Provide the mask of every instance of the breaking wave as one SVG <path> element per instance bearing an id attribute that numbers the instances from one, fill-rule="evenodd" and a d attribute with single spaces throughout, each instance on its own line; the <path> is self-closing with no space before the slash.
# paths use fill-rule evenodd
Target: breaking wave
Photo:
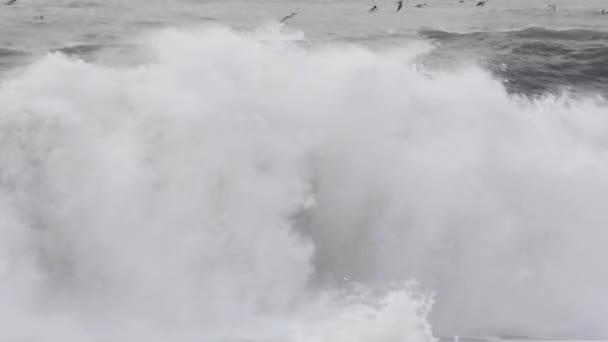
<path id="1" fill-rule="evenodd" d="M 550 96 L 534 101 L 510 97 L 500 82 L 475 66 L 448 72 L 421 72 L 414 62 L 416 54 L 406 49 L 378 52 L 355 46 L 303 48 L 282 32 L 240 33 L 220 28 L 187 32 L 167 30 L 151 35 L 137 55 L 146 62 L 113 67 L 54 52 L 0 82 L 0 320 L 13 323 L 0 330 L 2 340 L 67 341 L 230 341 L 365 342 L 432 342 L 429 320 L 438 334 L 496 334 L 505 333 L 590 336 L 607 333 L 608 301 L 603 301 L 608 275 L 605 271 L 608 214 L 604 199 L 608 186 L 606 102 L 592 98 L 574 100 Z"/>

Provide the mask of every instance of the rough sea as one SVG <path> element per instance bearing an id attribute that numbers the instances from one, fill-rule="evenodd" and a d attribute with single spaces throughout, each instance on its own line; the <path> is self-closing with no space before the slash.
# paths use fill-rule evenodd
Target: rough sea
<path id="1" fill-rule="evenodd" d="M 606 0 L 490 0 L 482 7 L 472 0 L 406 0 L 401 11 L 393 0 L 226 0 L 222 1 L 184 0 L 17 0 L 13 5 L 0 5 L 0 342 L 408 342 L 520 340 L 525 339 L 608 340 L 608 20 Z"/>

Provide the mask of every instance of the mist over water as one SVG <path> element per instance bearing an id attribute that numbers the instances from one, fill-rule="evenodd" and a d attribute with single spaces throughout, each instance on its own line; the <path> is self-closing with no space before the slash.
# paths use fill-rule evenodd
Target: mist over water
<path id="1" fill-rule="evenodd" d="M 297 43 L 302 34 L 273 27 L 238 33 L 225 27 L 186 30 L 168 29 L 147 35 L 137 53 L 138 65 L 95 64 L 54 52 L 12 73 L 0 82 L 0 321 L 12 323 L 0 330 L 0 339 L 46 341 L 292 341 L 303 342 L 432 341 L 432 334 L 523 334 L 577 338 L 606 336 L 608 274 L 605 270 L 608 215 L 604 198 L 608 185 L 606 100 L 592 95 L 575 98 L 548 95 L 534 100 L 509 95 L 500 80 L 474 65 L 448 71 L 424 70 L 417 58 L 431 48 L 423 42 L 380 51 L 347 44 L 306 48 Z"/>

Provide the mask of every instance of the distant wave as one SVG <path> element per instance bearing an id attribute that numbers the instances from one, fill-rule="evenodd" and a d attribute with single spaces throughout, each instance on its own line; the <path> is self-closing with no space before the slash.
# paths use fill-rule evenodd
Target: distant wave
<path id="1" fill-rule="evenodd" d="M 98 44 L 80 44 L 78 45 L 74 45 L 58 48 L 50 51 L 53 52 L 57 52 L 62 53 L 68 55 L 87 55 L 101 50 L 106 47 L 106 45 Z"/>
<path id="2" fill-rule="evenodd" d="M 66 55 L 70 55 L 87 56 L 103 50 L 114 49 L 126 49 L 133 48 L 133 45 L 119 44 L 78 44 L 76 45 L 72 45 L 51 50 L 51 52 L 56 52 L 61 53 Z"/>
<path id="3" fill-rule="evenodd" d="M 3 48 L 0 48 L 0 70 L 2 71 L 9 70 L 13 67 L 19 64 L 25 60 L 23 57 L 27 56 L 28 53 L 19 50 Z"/>
<path id="4" fill-rule="evenodd" d="M 536 28 L 530 28 L 519 31 L 513 31 L 512 35 L 522 38 L 539 39 L 549 39 L 572 40 L 583 40 L 587 41 L 594 40 L 608 40 L 608 32 L 604 31 L 600 31 L 580 29 L 556 30 L 552 30 L 544 28 L 534 27 Z"/>
<path id="5" fill-rule="evenodd" d="M 580 29 L 558 30 L 554 30 L 538 27 L 533 27 L 525 29 L 510 31 L 478 31 L 466 33 L 460 33 L 431 29 L 424 29 L 420 30 L 420 34 L 425 37 L 442 40 L 469 38 L 488 37 L 504 37 L 536 39 L 549 39 L 572 40 L 608 40 L 608 32 L 604 31 L 599 31 Z"/>
<path id="6" fill-rule="evenodd" d="M 20 56 L 27 55 L 27 53 L 23 51 L 12 49 L 4 48 L 0 48 L 0 59 L 1 57 Z"/>

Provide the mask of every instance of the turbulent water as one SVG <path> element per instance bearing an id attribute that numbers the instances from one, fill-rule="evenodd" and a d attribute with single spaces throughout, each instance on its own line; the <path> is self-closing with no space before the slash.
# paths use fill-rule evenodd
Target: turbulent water
<path id="1" fill-rule="evenodd" d="M 362 1 L 72 1 L 20 0 L 0 11 L 0 341 L 428 342 L 445 335 L 528 336 L 550 338 L 607 338 L 608 276 L 606 269 L 608 234 L 608 17 L 599 14 L 605 1 L 557 1 L 558 12 L 538 0 L 492 0 L 482 9 L 471 2 L 432 0 L 421 10 L 409 2 L 398 14 L 392 1 L 378 1 L 379 12 L 367 13 L 370 3 Z M 293 11 L 300 13 L 282 25 L 278 20 Z"/>

